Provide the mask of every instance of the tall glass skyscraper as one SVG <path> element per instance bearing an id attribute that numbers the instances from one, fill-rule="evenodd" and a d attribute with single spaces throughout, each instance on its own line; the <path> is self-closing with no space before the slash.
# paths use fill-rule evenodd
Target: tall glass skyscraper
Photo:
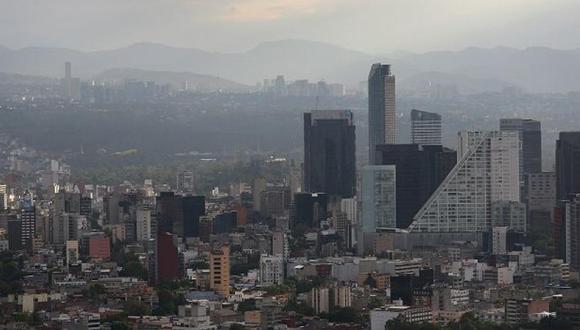
<path id="1" fill-rule="evenodd" d="M 344 198 L 354 197 L 356 185 L 355 181 L 356 177 L 355 167 L 356 163 L 355 152 L 355 129 L 352 112 L 348 110 L 319 110 L 304 114 L 304 186 L 306 192 L 323 192 L 333 196 L 338 196 Z"/>
<path id="2" fill-rule="evenodd" d="M 390 65 L 377 63 L 372 65 L 368 79 L 368 107 L 369 113 L 368 117 L 369 127 L 369 165 L 375 164 L 375 149 L 377 145 L 384 144 L 396 144 L 396 111 L 395 88 L 395 76 L 391 74 Z"/>
<path id="3" fill-rule="evenodd" d="M 556 178 L 557 200 L 567 200 L 572 195 L 580 193 L 580 132 L 561 132 L 558 139 L 556 149 Z"/>

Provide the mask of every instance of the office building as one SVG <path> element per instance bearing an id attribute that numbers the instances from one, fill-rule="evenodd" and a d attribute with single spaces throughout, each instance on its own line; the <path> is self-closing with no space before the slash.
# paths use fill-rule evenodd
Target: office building
<path id="1" fill-rule="evenodd" d="M 65 75 L 61 82 L 62 86 L 63 97 L 68 100 L 80 100 L 80 79 L 72 77 L 72 64 L 69 62 L 65 62 Z"/>
<path id="2" fill-rule="evenodd" d="M 31 193 L 26 193 L 20 202 L 20 210 L 21 232 L 22 248 L 26 249 L 29 253 L 33 253 L 33 243 L 36 236 L 36 208 Z"/>
<path id="3" fill-rule="evenodd" d="M 321 111 L 317 110 L 304 114 L 304 189 L 309 192 L 323 192 L 333 196 L 338 196 L 344 198 L 354 197 L 356 187 L 355 129 L 352 112 L 347 110 L 333 110 Z"/>
<path id="4" fill-rule="evenodd" d="M 528 223 L 531 231 L 539 233 L 544 232 L 548 232 L 552 230 L 552 217 L 554 209 L 556 205 L 556 177 L 554 172 L 540 172 L 538 173 L 531 173 L 527 175 L 527 189 Z"/>
<path id="5" fill-rule="evenodd" d="M 381 145 L 377 146 L 376 165 L 394 165 L 396 174 L 396 215 L 397 219 L 396 228 L 407 228 L 416 213 L 427 200 L 444 179 L 455 164 L 457 157 L 455 151 L 439 146 L 425 146 L 414 144 L 399 144 L 395 145 Z"/>
<path id="6" fill-rule="evenodd" d="M 158 225 L 158 231 L 162 233 L 168 232 L 180 236 L 178 237 L 183 237 L 184 231 L 183 206 L 181 195 L 177 195 L 173 192 L 161 192 L 156 199 L 156 217 Z"/>
<path id="7" fill-rule="evenodd" d="M 500 119 L 500 131 L 510 131 L 517 132 L 520 140 L 522 151 L 520 164 L 523 176 L 532 173 L 537 173 L 542 171 L 542 143 L 541 124 L 539 121 L 528 119 L 511 118 L 507 119 Z"/>
<path id="8" fill-rule="evenodd" d="M 369 73 L 368 82 L 368 103 L 369 143 L 369 164 L 375 164 L 375 153 L 377 145 L 386 144 L 396 144 L 396 110 L 395 87 L 395 77 L 391 72 L 391 66 L 385 64 L 377 63 L 372 65 Z"/>
<path id="9" fill-rule="evenodd" d="M 25 247 L 22 246 L 22 224 L 20 220 L 16 219 L 12 219 L 7 221 L 8 242 L 9 250 L 14 251 L 21 250 Z"/>
<path id="10" fill-rule="evenodd" d="M 264 286 L 279 285 L 283 284 L 284 278 L 284 260 L 281 255 L 275 256 L 271 256 L 263 254 L 260 257 L 260 272 L 259 277 L 260 285 Z"/>
<path id="11" fill-rule="evenodd" d="M 508 252 L 507 247 L 507 233 L 509 228 L 506 226 L 496 227 L 492 227 L 492 244 L 491 242 L 492 250 L 492 255 L 504 255 Z"/>
<path id="12" fill-rule="evenodd" d="M 288 238 L 285 232 L 280 230 L 277 230 L 272 233 L 272 256 L 281 256 L 285 261 L 289 256 L 289 243 Z"/>
<path id="13" fill-rule="evenodd" d="M 327 219 L 328 196 L 322 193 L 296 193 L 294 197 L 290 224 L 293 229 L 299 226 L 303 226 L 306 228 L 320 228 L 320 223 Z"/>
<path id="14" fill-rule="evenodd" d="M 229 298 L 230 282 L 230 263 L 229 258 L 230 249 L 228 245 L 223 245 L 223 246 L 214 250 L 210 252 L 210 288 L 220 295 L 225 298 Z"/>
<path id="15" fill-rule="evenodd" d="M 76 264 L 79 260 L 79 242 L 75 240 L 70 240 L 66 242 L 66 263 L 67 265 L 71 265 Z"/>
<path id="16" fill-rule="evenodd" d="M 140 242 L 147 241 L 152 238 L 152 212 L 150 208 L 145 206 L 137 207 L 136 214 L 136 240 Z"/>
<path id="17" fill-rule="evenodd" d="M 329 288 L 323 287 L 317 287 L 310 290 L 310 305 L 313 309 L 315 314 L 318 315 L 322 313 L 328 313 L 330 310 L 330 301 Z"/>
<path id="18" fill-rule="evenodd" d="M 182 208 L 183 218 L 184 238 L 195 237 L 199 237 L 199 221 L 200 217 L 206 215 L 205 202 L 205 196 L 194 196 L 188 195 L 182 197 Z"/>
<path id="19" fill-rule="evenodd" d="M 580 132 L 560 132 L 559 139 L 556 146 L 556 197 L 558 201 L 563 200 L 567 200 L 571 194 L 580 193 Z"/>
<path id="20" fill-rule="evenodd" d="M 442 120 L 440 114 L 413 109 L 411 112 L 411 144 L 430 145 L 442 145 Z"/>
<path id="21" fill-rule="evenodd" d="M 290 187 L 278 186 L 267 187 L 267 188 L 261 192 L 260 197 L 260 210 L 261 214 L 265 217 L 270 217 L 287 215 L 290 207 L 291 199 Z"/>
<path id="22" fill-rule="evenodd" d="M 205 196 L 194 196 L 188 195 L 184 196 L 170 192 L 161 192 L 157 198 L 155 217 L 158 225 L 158 231 L 163 232 L 170 232 L 184 239 L 192 237 L 199 237 L 200 233 L 200 217 L 205 215 Z"/>
<path id="23" fill-rule="evenodd" d="M 5 210 L 8 208 L 8 190 L 7 185 L 0 184 L 0 211 Z"/>
<path id="24" fill-rule="evenodd" d="M 489 232 L 491 228 L 491 207 L 493 202 L 500 201 L 520 201 L 519 178 L 519 138 L 516 132 L 493 132 L 466 131 L 459 134 L 458 156 L 459 160 L 457 164 L 415 216 L 409 230 L 416 232 L 435 232 L 474 233 Z"/>
<path id="25" fill-rule="evenodd" d="M 341 208 L 340 206 L 341 211 L 345 213 L 347 217 L 347 219 L 351 224 L 355 224 L 358 223 L 359 214 L 358 213 L 358 201 L 356 197 L 352 197 L 354 198 L 342 199 L 341 200 Z"/>
<path id="26" fill-rule="evenodd" d="M 110 240 L 108 236 L 103 234 L 101 235 L 91 235 L 89 239 L 89 256 L 94 259 L 105 260 L 110 259 Z"/>
<path id="27" fill-rule="evenodd" d="M 573 270 L 580 270 L 580 194 L 575 194 L 577 195 L 565 203 L 565 260 Z"/>
<path id="28" fill-rule="evenodd" d="M 362 220 L 361 225 L 363 233 L 374 233 L 382 229 L 391 229 L 396 228 L 397 201 L 396 190 L 396 169 L 394 165 L 373 165 L 364 167 L 362 173 Z"/>
<path id="29" fill-rule="evenodd" d="M 80 197 L 79 204 L 79 214 L 88 218 L 92 215 L 92 198 L 89 196 L 85 196 L 81 195 Z"/>
<path id="30" fill-rule="evenodd" d="M 193 194 L 195 190 L 195 183 L 194 176 L 193 172 L 189 170 L 186 170 L 179 173 L 178 173 L 176 182 L 177 190 L 178 191 L 182 193 Z"/>
<path id="31" fill-rule="evenodd" d="M 173 234 L 165 232 L 167 233 L 158 233 L 157 236 L 156 252 L 155 256 L 156 262 L 155 264 L 156 268 L 156 283 L 169 282 L 176 280 L 179 276 L 179 265 L 178 250 L 176 242 L 176 239 Z"/>
<path id="32" fill-rule="evenodd" d="M 527 233 L 527 215 L 526 204 L 515 201 L 506 201 L 501 200 L 492 202 L 491 207 L 491 218 L 493 227 L 508 227 L 510 231 L 524 234 Z"/>

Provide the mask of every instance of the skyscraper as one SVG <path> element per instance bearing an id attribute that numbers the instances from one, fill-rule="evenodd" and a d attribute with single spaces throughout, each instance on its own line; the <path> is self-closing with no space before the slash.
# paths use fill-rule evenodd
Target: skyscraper
<path id="1" fill-rule="evenodd" d="M 434 113 L 413 109 L 411 112 L 411 143 L 425 145 L 442 145 L 442 124 L 441 115 Z"/>
<path id="2" fill-rule="evenodd" d="M 376 165 L 394 165 L 396 168 L 396 215 L 397 219 L 396 224 L 396 228 L 406 228 L 411 222 L 413 217 L 416 213 L 427 200 L 455 165 L 457 156 L 455 151 L 441 146 L 423 146 L 415 144 L 388 144 L 376 146 Z"/>
<path id="3" fill-rule="evenodd" d="M 449 232 L 460 233 L 489 232 L 491 228 L 491 213 L 492 203 L 498 201 L 510 201 L 519 202 L 519 138 L 516 132 L 492 132 L 464 131 L 459 134 L 458 156 L 459 161 L 415 216 L 409 230 L 415 232 Z"/>
<path id="4" fill-rule="evenodd" d="M 321 111 L 317 110 L 304 114 L 304 181 L 306 192 L 323 192 L 330 195 L 348 198 L 354 196 L 356 185 L 355 181 L 356 177 L 355 168 L 356 163 L 355 152 L 355 129 L 352 112 L 347 110 L 335 110 Z"/>
<path id="5" fill-rule="evenodd" d="M 76 100 L 80 99 L 80 79 L 72 77 L 72 66 L 70 62 L 65 62 L 65 75 L 62 81 L 63 96 L 69 100 Z"/>
<path id="6" fill-rule="evenodd" d="M 577 270 L 580 269 L 580 194 L 577 194 L 565 203 L 565 260 L 572 268 Z"/>
<path id="7" fill-rule="evenodd" d="M 205 196 L 192 196 L 188 195 L 182 197 L 183 216 L 184 225 L 184 238 L 193 237 L 199 237 L 199 217 L 205 215 Z"/>
<path id="8" fill-rule="evenodd" d="M 293 229 L 300 225 L 304 226 L 307 228 L 319 228 L 320 222 L 326 220 L 327 215 L 328 197 L 325 193 L 298 193 L 294 195 L 294 203 L 292 209 L 292 217 L 290 225 Z"/>
<path id="9" fill-rule="evenodd" d="M 567 200 L 571 194 L 580 193 L 580 132 L 561 132 L 556 147 L 556 184 L 557 200 Z"/>
<path id="10" fill-rule="evenodd" d="M 541 122 L 529 119 L 510 118 L 508 119 L 500 119 L 500 130 L 517 132 L 520 140 L 520 188 L 522 201 L 526 201 L 528 192 L 530 188 L 527 180 L 529 174 L 542 172 L 542 149 L 541 126 Z"/>
<path id="11" fill-rule="evenodd" d="M 552 222 L 552 217 L 556 203 L 556 178 L 554 172 L 529 173 L 526 178 L 527 188 L 526 200 L 528 208 L 528 221 L 530 229 L 536 233 L 549 232 L 553 229 Z"/>
<path id="12" fill-rule="evenodd" d="M 210 288 L 214 290 L 223 297 L 227 298 L 229 297 L 230 281 L 230 277 L 229 246 L 225 245 L 217 249 L 214 249 L 210 254 Z"/>
<path id="13" fill-rule="evenodd" d="M 8 206 L 7 204 L 8 198 L 8 190 L 7 185 L 0 184 L 0 211 L 2 210 L 6 210 Z"/>
<path id="14" fill-rule="evenodd" d="M 532 173 L 537 173 L 542 171 L 542 147 L 541 124 L 539 121 L 529 119 L 512 118 L 508 119 L 500 119 L 500 131 L 517 131 L 522 145 L 522 156 L 521 160 L 522 176 Z"/>
<path id="15" fill-rule="evenodd" d="M 161 232 L 157 234 L 156 256 L 156 283 L 159 283 L 173 281 L 177 279 L 179 274 L 178 250 L 174 236 L 170 233 L 164 232 L 166 233 Z"/>
<path id="16" fill-rule="evenodd" d="M 30 193 L 26 193 L 21 201 L 20 210 L 21 232 L 22 247 L 26 249 L 30 254 L 33 249 L 33 241 L 35 237 L 36 233 L 36 210 L 32 196 Z"/>
<path id="17" fill-rule="evenodd" d="M 384 144 L 396 144 L 396 112 L 395 89 L 395 76 L 391 74 L 390 65 L 386 65 L 379 63 L 375 63 L 371 67 L 368 79 L 368 108 L 369 114 L 368 118 L 369 126 L 369 164 L 375 164 L 375 149 L 377 145 Z"/>
<path id="18" fill-rule="evenodd" d="M 396 213 L 397 209 L 396 198 L 396 166 L 392 165 L 370 165 L 364 167 L 362 171 L 362 218 L 361 227 L 363 233 L 372 233 L 379 229 L 389 229 L 396 228 Z"/>

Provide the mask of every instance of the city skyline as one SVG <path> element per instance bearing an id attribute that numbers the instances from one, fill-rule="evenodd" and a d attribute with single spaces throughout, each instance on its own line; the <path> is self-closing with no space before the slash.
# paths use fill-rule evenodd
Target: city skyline
<path id="1" fill-rule="evenodd" d="M 580 48 L 470 48 L 419 53 L 392 50 L 404 47 L 428 50 L 478 45 L 547 43 L 560 47 L 573 45 L 580 5 L 570 0 L 472 0 L 367 0 L 103 0 L 97 3 L 74 0 L 7 0 L 0 7 L 0 328 L 31 329 L 329 330 L 580 329 L 580 78 Z M 56 44 L 88 49 L 113 48 L 101 51 L 82 51 L 46 46 Z M 114 48 L 117 44 L 143 38 L 155 41 Z M 40 47 L 19 48 L 38 41 Z M 243 49 L 262 40 L 274 40 Z"/>

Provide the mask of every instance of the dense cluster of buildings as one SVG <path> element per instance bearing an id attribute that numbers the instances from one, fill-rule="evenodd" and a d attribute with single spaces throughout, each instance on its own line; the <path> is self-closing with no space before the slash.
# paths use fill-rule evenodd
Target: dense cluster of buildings
<path id="1" fill-rule="evenodd" d="M 497 131 L 461 130 L 454 149 L 442 145 L 442 115 L 415 109 L 411 111 L 410 143 L 397 143 L 396 81 L 389 65 L 373 64 L 368 79 L 369 159 L 356 161 L 356 123 L 350 110 L 313 110 L 304 114 L 304 156 L 302 166 L 281 158 L 276 171 L 208 191 L 199 191 L 194 169 L 178 171 L 175 185 L 145 181 L 138 184 L 127 182 L 115 185 L 81 184 L 72 180 L 70 166 L 55 160 L 42 161 L 43 167 L 30 172 L 31 152 L 20 147 L 10 153 L 9 172 L 33 174 L 30 181 L 10 179 L 0 185 L 0 248 L 3 266 L 14 270 L 1 278 L 0 312 L 11 326 L 78 329 L 106 329 L 122 326 L 138 329 L 387 329 L 392 321 L 447 324 L 472 314 L 483 322 L 517 325 L 551 317 L 579 328 L 580 216 L 580 132 L 561 132 L 556 145 L 556 163 L 553 172 L 543 171 L 541 122 L 520 118 L 501 119 Z M 336 86 L 296 81 L 287 85 L 282 76 L 262 86 L 268 92 L 283 95 L 315 95 L 339 92 Z M 71 99 L 77 97 L 80 92 L 68 65 L 62 88 Z"/>

